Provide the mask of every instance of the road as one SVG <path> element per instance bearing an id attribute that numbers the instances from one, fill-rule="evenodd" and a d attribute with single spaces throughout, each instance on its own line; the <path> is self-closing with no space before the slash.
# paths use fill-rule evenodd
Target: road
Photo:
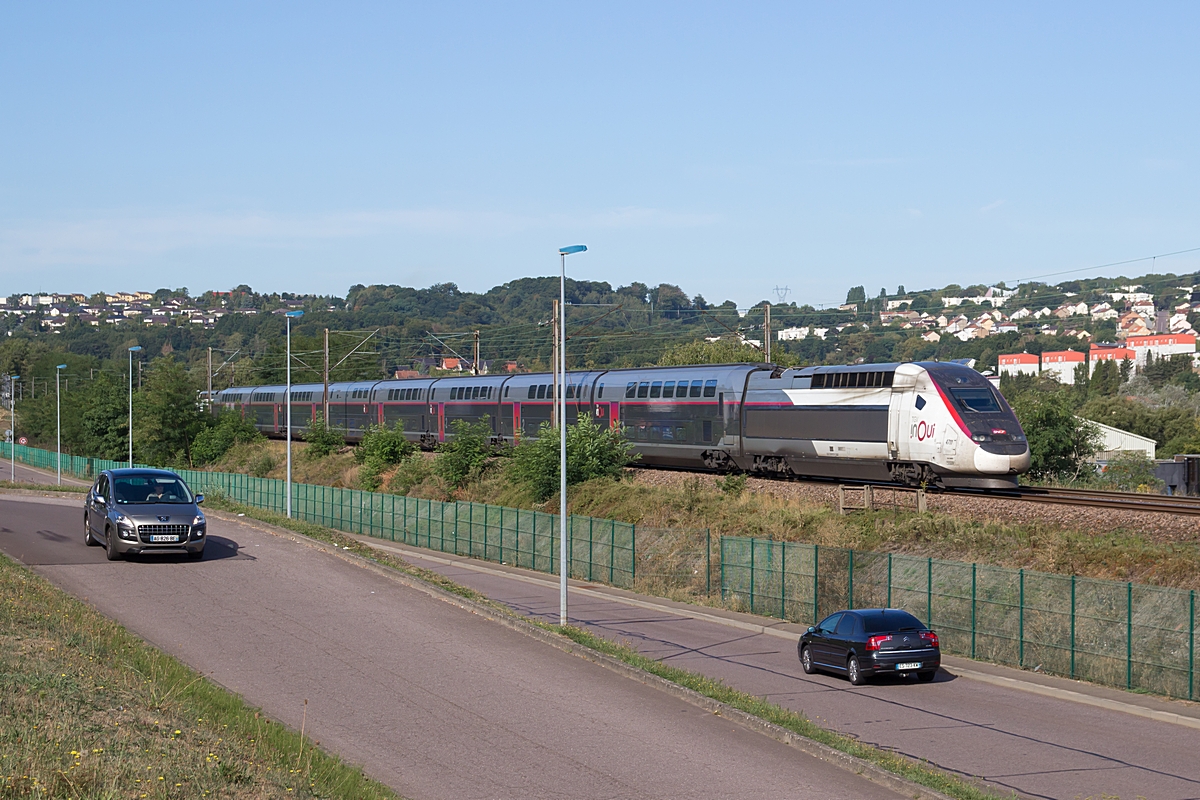
<path id="1" fill-rule="evenodd" d="M 368 774 L 412 798 L 741 798 L 755 796 L 809 798 L 897 798 L 901 795 L 654 689 L 317 548 L 240 523 L 210 517 L 210 540 L 203 562 L 166 557 L 108 563 L 101 550 L 83 545 L 80 499 L 0 495 L 0 549 L 142 636 L 290 726 L 299 728 L 304 701 L 308 699 L 307 730 L 327 749 L 365 767 Z"/>
<path id="2" fill-rule="evenodd" d="M 956 676 L 953 667 L 943 670 L 933 684 L 882 680 L 857 689 L 840 677 L 803 674 L 797 661 L 796 638 L 764 635 L 699 617 L 724 615 L 728 620 L 766 622 L 763 618 L 684 606 L 605 587 L 575 592 L 569 609 L 572 622 L 603 636 L 632 645 L 648 656 L 720 679 L 737 688 L 805 713 L 819 722 L 876 745 L 926 760 L 963 775 L 980 777 L 997 786 L 1036 798 L 1200 798 L 1200 730 Z M 557 623 L 559 612 L 558 578 L 356 537 L 375 546 L 395 550 L 410 562 L 438 572 L 524 613 Z M 1197 714 L 1195 705 L 1139 696 L 1048 677 L 1043 682 L 1102 700 L 1109 698 L 1141 708 Z M 1030 674 L 954 659 L 958 663 L 1023 680 Z M 780 625 L 798 634 L 801 627 Z"/>

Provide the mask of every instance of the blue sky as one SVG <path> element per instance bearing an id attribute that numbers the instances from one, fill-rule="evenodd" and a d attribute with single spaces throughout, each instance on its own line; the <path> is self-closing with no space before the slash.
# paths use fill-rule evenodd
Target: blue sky
<path id="1" fill-rule="evenodd" d="M 612 282 L 676 283 L 713 301 L 758 302 L 788 284 L 792 301 L 838 303 L 852 284 L 877 291 L 1017 279 L 1200 246 L 1200 4 L 942 4 L 676 4 L 112 3 L 9 3 L 0 8 L 0 292 L 252 285 L 257 290 L 344 293 L 352 283 L 456 284 L 477 291 L 522 276 L 557 273 L 557 247 L 582 241 L 591 250 L 568 261 L 572 276 Z M 1197 253 L 1158 261 L 1158 272 L 1200 269 Z"/>

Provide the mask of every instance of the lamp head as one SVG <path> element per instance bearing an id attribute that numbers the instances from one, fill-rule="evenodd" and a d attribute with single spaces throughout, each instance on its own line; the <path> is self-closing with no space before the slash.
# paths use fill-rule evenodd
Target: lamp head
<path id="1" fill-rule="evenodd" d="M 573 245 L 565 247 L 559 249 L 560 255 L 568 255 L 583 252 L 587 250 L 587 245 Z"/>
<path id="2" fill-rule="evenodd" d="M 127 349 L 131 352 L 134 352 L 141 351 L 143 348 L 140 346 L 132 346 Z"/>
<path id="3" fill-rule="evenodd" d="M 10 381 L 14 381 L 19 380 L 21 376 L 19 375 L 11 375 L 10 377 Z"/>
<path id="4" fill-rule="evenodd" d="M 304 311 L 300 310 L 293 311 L 285 312 L 285 316 L 291 318 L 297 318 L 303 316 Z"/>
<path id="5" fill-rule="evenodd" d="M 67 368 L 67 364 L 61 364 L 56 366 L 56 369 L 59 370 Z"/>

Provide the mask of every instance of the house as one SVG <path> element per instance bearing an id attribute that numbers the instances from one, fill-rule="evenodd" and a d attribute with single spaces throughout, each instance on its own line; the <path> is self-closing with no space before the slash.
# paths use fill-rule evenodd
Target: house
<path id="1" fill-rule="evenodd" d="M 1137 354 L 1131 349 L 1116 345 L 1100 344 L 1092 343 L 1089 353 L 1089 376 L 1093 373 L 1097 365 L 1103 362 L 1114 361 L 1119 364 L 1127 359 L 1133 367 Z"/>
<path id="2" fill-rule="evenodd" d="M 1120 315 L 1109 303 L 1105 302 L 1096 305 L 1091 308 L 1090 313 L 1092 319 L 1097 321 L 1111 319 L 1117 319 Z"/>
<path id="3" fill-rule="evenodd" d="M 454 357 L 443 357 L 439 368 L 443 370 L 452 371 L 462 371 L 465 366 L 465 359 L 462 359 Z"/>
<path id="4" fill-rule="evenodd" d="M 858 309 L 858 305 L 855 303 L 846 303 L 848 304 L 839 305 L 838 308 L 839 311 L 845 311 L 857 314 Z"/>
<path id="5" fill-rule="evenodd" d="M 1132 336 L 1143 336 L 1152 333 L 1144 318 L 1135 312 L 1130 311 L 1120 317 L 1117 323 L 1117 334 L 1118 338 L 1126 338 Z"/>
<path id="6" fill-rule="evenodd" d="M 1038 334 L 1041 335 L 1058 336 L 1058 326 L 1051 324 L 1045 324 L 1038 330 Z"/>
<path id="7" fill-rule="evenodd" d="M 1081 316 L 1089 314 L 1089 309 L 1086 303 L 1081 302 L 1077 304 L 1065 304 L 1061 306 L 1053 312 L 1054 316 L 1064 319 L 1074 316 Z"/>
<path id="8" fill-rule="evenodd" d="M 1065 336 L 1071 336 L 1083 340 L 1092 338 L 1092 334 L 1086 330 L 1070 328 L 1064 331 L 1062 335 Z"/>
<path id="9" fill-rule="evenodd" d="M 1038 355 L 1023 352 L 1015 354 L 1003 354 L 998 356 L 998 371 L 1001 376 L 1036 375 L 1040 372 L 1040 359 Z"/>
<path id="10" fill-rule="evenodd" d="M 938 332 L 930 330 L 922 334 L 920 338 L 927 343 L 937 343 L 941 341 L 941 336 Z"/>
<path id="11" fill-rule="evenodd" d="M 1152 300 L 1144 300 L 1135 302 L 1130 305 L 1130 310 L 1148 320 L 1154 319 L 1156 313 L 1156 309 Z"/>
<path id="12" fill-rule="evenodd" d="M 999 323 L 993 330 L 993 333 L 997 334 L 1010 333 L 1017 333 L 1019 329 L 1015 323 L 1009 322 Z"/>
<path id="13" fill-rule="evenodd" d="M 1021 308 L 1013 313 L 1010 318 L 1011 320 L 1015 320 L 1027 318 L 1032 316 L 1032 312 L 1027 308 Z"/>
<path id="14" fill-rule="evenodd" d="M 891 311 L 911 303 L 911 298 L 907 297 L 902 298 L 892 299 L 886 301 L 886 310 Z"/>
<path id="15" fill-rule="evenodd" d="M 1171 334 L 1132 336 L 1125 338 L 1125 347 L 1135 352 L 1135 363 L 1140 369 L 1146 362 L 1148 353 L 1152 353 L 1156 359 L 1184 354 L 1193 359 L 1196 353 L 1196 336 L 1192 334 Z"/>
<path id="16" fill-rule="evenodd" d="M 806 326 L 804 327 L 792 327 L 786 328 L 777 332 L 777 337 L 779 341 L 793 341 L 806 339 L 810 332 L 810 328 Z"/>
<path id="17" fill-rule="evenodd" d="M 1075 381 L 1075 368 L 1085 363 L 1085 355 L 1081 352 L 1067 350 L 1065 351 L 1042 352 L 1041 365 L 1042 372 L 1057 379 L 1061 383 L 1068 385 L 1073 385 Z"/>
<path id="18" fill-rule="evenodd" d="M 1033 314 L 1033 319 L 1038 319 L 1051 316 L 1055 312 L 1052 312 L 1048 307 L 1044 307 Z"/>

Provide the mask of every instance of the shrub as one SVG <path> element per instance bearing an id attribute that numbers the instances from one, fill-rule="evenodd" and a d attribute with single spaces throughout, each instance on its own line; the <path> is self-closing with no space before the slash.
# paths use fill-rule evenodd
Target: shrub
<path id="1" fill-rule="evenodd" d="M 433 473 L 428 459 L 422 454 L 417 452 L 401 462 L 399 466 L 389 480 L 387 487 L 389 491 L 407 495 L 415 487 L 425 482 Z"/>
<path id="2" fill-rule="evenodd" d="M 248 466 L 250 474 L 255 477 L 264 478 L 275 468 L 277 462 L 271 453 L 264 451 L 250 462 Z"/>
<path id="3" fill-rule="evenodd" d="M 398 463 L 412 455 L 416 449 L 414 445 L 405 439 L 402 427 L 398 425 L 390 429 L 385 425 L 378 426 L 372 425 L 365 430 L 361 442 L 354 452 L 354 460 L 362 466 L 359 471 L 358 479 L 361 487 L 369 491 L 376 491 L 381 485 L 380 475 L 391 466 Z"/>
<path id="4" fill-rule="evenodd" d="M 1144 454 L 1136 452 L 1123 452 L 1109 461 L 1100 478 L 1100 484 L 1113 490 L 1126 491 L 1156 492 L 1161 490 L 1163 482 L 1156 477 L 1154 461 Z"/>
<path id="5" fill-rule="evenodd" d="M 747 483 L 747 476 L 742 473 L 735 473 L 722 477 L 718 477 L 715 482 L 717 487 L 724 493 L 729 496 L 735 498 L 740 496 L 745 490 Z"/>
<path id="6" fill-rule="evenodd" d="M 435 473 L 452 486 L 459 487 L 465 484 L 468 480 L 481 475 L 494 449 L 491 443 L 493 432 L 486 416 L 477 423 L 468 423 L 459 419 L 452 423 L 453 438 L 437 447 L 438 454 L 433 468 Z"/>
<path id="7" fill-rule="evenodd" d="M 620 430 L 597 425 L 590 417 L 583 417 L 578 424 L 567 427 L 567 484 L 573 485 L 597 478 L 619 479 L 625 466 L 633 460 L 630 454 L 631 447 Z M 560 435 L 558 429 L 543 424 L 537 439 L 523 441 L 515 450 L 509 470 L 510 479 L 527 490 L 539 503 L 547 500 L 558 491 L 560 482 Z"/>
<path id="8" fill-rule="evenodd" d="M 1009 400 L 1027 436 L 1031 455 L 1031 477 L 1041 479 L 1076 480 L 1098 447 L 1100 433 L 1094 424 L 1075 415 L 1066 392 L 1026 392 Z"/>
<path id="9" fill-rule="evenodd" d="M 333 429 L 329 428 L 322 414 L 318 412 L 312 424 L 303 434 L 304 441 L 308 443 L 307 456 L 312 459 L 321 458 L 329 455 L 345 445 L 345 440 L 341 433 Z"/>
<path id="10" fill-rule="evenodd" d="M 195 465 L 201 466 L 218 461 L 235 445 L 253 442 L 263 438 L 253 425 L 236 414 L 227 412 L 220 415 L 214 425 L 203 430 L 196 436 L 192 446 L 192 457 Z"/>

